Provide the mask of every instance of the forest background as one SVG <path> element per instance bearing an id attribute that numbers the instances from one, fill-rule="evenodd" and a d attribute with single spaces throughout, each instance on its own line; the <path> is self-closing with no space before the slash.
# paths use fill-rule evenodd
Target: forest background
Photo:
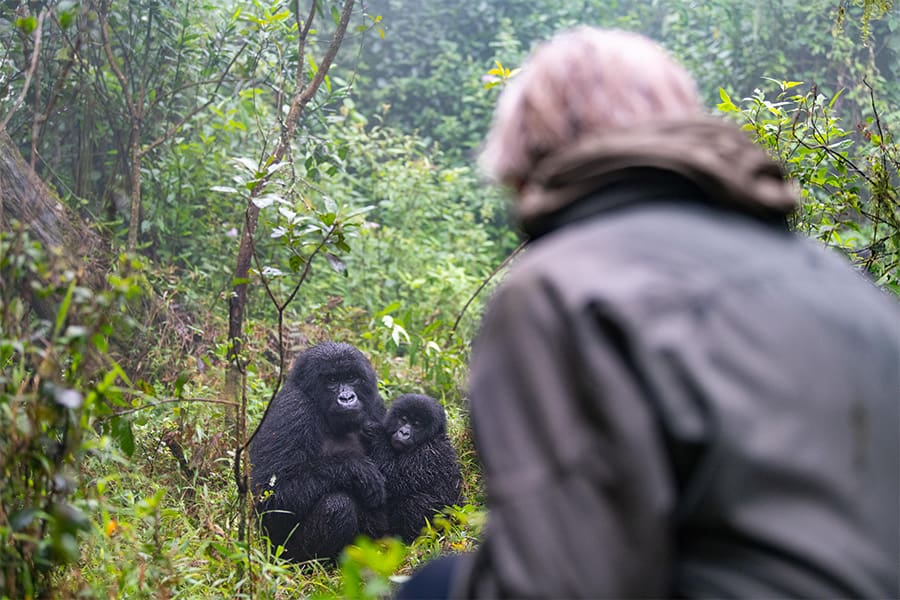
<path id="1" fill-rule="evenodd" d="M 424 0 L 258 2 L 254 1 L 66 0 L 0 4 L 0 597 L 380 597 L 415 566 L 441 553 L 475 548 L 484 515 L 480 472 L 466 424 L 466 360 L 484 303 L 520 244 L 502 191 L 485 184 L 473 164 L 499 91 L 534 43 L 565 27 L 583 23 L 640 31 L 659 41 L 691 70 L 711 111 L 737 121 L 795 177 L 804 200 L 792 227 L 842 252 L 888 293 L 900 293 L 900 152 L 892 134 L 900 128 L 900 13 L 890 0 L 631 0 L 435 2 Z M 404 392 L 426 392 L 444 402 L 465 475 L 465 502 L 436 518 L 415 544 L 363 540 L 348 549 L 339 567 L 287 564 L 259 537 L 248 499 L 246 445 L 296 352 L 326 338 L 354 343 L 372 358 L 386 400 Z"/>

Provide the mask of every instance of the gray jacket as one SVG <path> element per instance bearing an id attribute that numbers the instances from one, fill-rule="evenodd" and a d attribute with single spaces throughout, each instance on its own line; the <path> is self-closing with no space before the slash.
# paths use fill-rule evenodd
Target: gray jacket
<path id="1" fill-rule="evenodd" d="M 459 568 L 452 593 L 456 597 L 512 598 L 735 597 L 887 598 L 900 596 L 900 316 L 896 300 L 876 288 L 839 256 L 776 225 L 787 205 L 773 202 L 768 208 L 731 202 L 721 187 L 715 196 L 703 180 L 654 162 L 647 168 L 603 169 L 607 184 L 594 193 L 521 218 L 537 238 L 493 297 L 472 357 L 470 392 L 475 441 L 484 465 L 489 515 L 482 547 Z"/>

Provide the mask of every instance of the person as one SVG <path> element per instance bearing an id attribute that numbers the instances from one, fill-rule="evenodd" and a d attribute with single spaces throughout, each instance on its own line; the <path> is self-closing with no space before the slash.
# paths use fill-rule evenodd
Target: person
<path id="1" fill-rule="evenodd" d="M 579 26 L 537 46 L 501 96 L 480 160 L 487 173 L 512 190 L 515 217 L 530 242 L 490 301 L 472 353 L 470 368 L 471 421 L 486 483 L 488 520 L 478 551 L 429 564 L 400 590 L 399 597 L 511 598 L 740 597 L 887 598 L 900 596 L 900 313 L 896 300 L 874 286 L 836 253 L 789 231 L 785 221 L 797 205 L 797 193 L 778 166 L 735 125 L 706 115 L 688 72 L 650 39 L 628 32 Z"/>

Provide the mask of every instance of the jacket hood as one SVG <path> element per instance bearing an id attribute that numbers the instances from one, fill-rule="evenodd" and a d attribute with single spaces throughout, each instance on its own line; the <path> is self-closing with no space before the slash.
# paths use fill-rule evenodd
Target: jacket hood
<path id="1" fill-rule="evenodd" d="M 517 218 L 526 232 L 543 229 L 541 222 L 581 199 L 636 178 L 645 177 L 648 170 L 670 172 L 686 180 L 698 188 L 709 202 L 766 219 L 783 218 L 796 208 L 798 201 L 795 188 L 785 177 L 783 170 L 762 148 L 752 143 L 745 133 L 733 124 L 715 118 L 701 118 L 695 120 L 660 123 L 610 132 L 582 140 L 542 159 L 519 193 L 515 209 Z"/>

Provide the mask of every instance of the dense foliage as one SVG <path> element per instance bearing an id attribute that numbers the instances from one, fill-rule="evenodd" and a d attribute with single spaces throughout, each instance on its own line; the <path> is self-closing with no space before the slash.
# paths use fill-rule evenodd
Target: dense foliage
<path id="1" fill-rule="evenodd" d="M 258 1 L 160 3 L 149 0 L 8 2 L 0 16 L 0 120 L 33 170 L 109 244 L 111 258 L 92 288 L 84 271 L 28 238 L 43 222 L 8 224 L 0 205 L 0 554 L 0 597 L 76 596 L 185 597 L 383 597 L 397 577 L 439 553 L 474 548 L 483 518 L 480 473 L 465 421 L 466 354 L 491 286 L 518 244 L 502 192 L 483 185 L 473 161 L 502 82 L 535 42 L 577 22 L 619 27 L 650 33 L 691 68 L 710 107 L 741 123 L 796 178 L 804 201 L 793 227 L 842 251 L 886 289 L 900 294 L 900 153 L 894 136 L 900 128 L 900 14 L 890 0 L 779 2 L 748 0 L 619 0 L 464 2 Z M 463 461 L 465 502 L 437 518 L 410 548 L 395 540 L 363 541 L 349 548 L 340 569 L 285 564 L 257 535 L 246 497 L 242 450 L 296 351 L 324 338 L 352 342 L 371 356 L 384 397 L 419 391 L 440 399 L 447 408 L 452 441 Z M 247 303 L 235 320 L 235 298 L 244 289 Z M 52 307 L 50 319 L 31 309 L 37 301 Z M 246 273 L 237 268 L 243 247 L 250 249 Z"/>

